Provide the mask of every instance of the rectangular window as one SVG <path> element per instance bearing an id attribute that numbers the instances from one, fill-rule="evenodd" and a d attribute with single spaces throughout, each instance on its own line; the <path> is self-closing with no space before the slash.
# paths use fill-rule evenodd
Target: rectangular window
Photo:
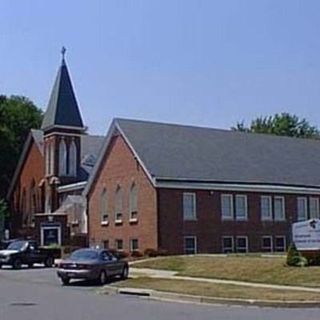
<path id="1" fill-rule="evenodd" d="M 183 193 L 183 214 L 184 220 L 196 220 L 196 194 L 194 193 Z"/>
<path id="2" fill-rule="evenodd" d="M 123 240 L 121 239 L 116 239 L 115 242 L 115 248 L 118 250 L 123 250 Z"/>
<path id="3" fill-rule="evenodd" d="M 284 221 L 285 219 L 285 198 L 281 196 L 275 196 L 274 199 L 274 220 L 279 221 Z"/>
<path id="4" fill-rule="evenodd" d="M 115 218 L 115 223 L 117 224 L 121 224 L 122 222 L 122 213 L 116 213 Z"/>
<path id="5" fill-rule="evenodd" d="M 261 220 L 264 221 L 272 220 L 272 200 L 271 196 L 261 196 L 260 200 L 261 210 Z"/>
<path id="6" fill-rule="evenodd" d="M 248 237 L 246 236 L 237 236 L 236 239 L 236 252 L 239 253 L 247 253 L 248 251 Z"/>
<path id="7" fill-rule="evenodd" d="M 261 245 L 262 251 L 268 252 L 272 252 L 273 250 L 273 241 L 272 236 L 264 236 L 262 237 L 262 241 Z"/>
<path id="8" fill-rule="evenodd" d="M 233 218 L 233 196 L 230 194 L 222 194 L 221 197 L 221 209 L 222 219 L 225 220 L 232 220 Z"/>
<path id="9" fill-rule="evenodd" d="M 104 249 L 109 249 L 109 240 L 103 240 L 103 244 L 102 242 L 103 246 Z"/>
<path id="10" fill-rule="evenodd" d="M 310 197 L 309 202 L 309 209 L 310 219 L 320 218 L 319 217 L 319 198 L 314 197 Z"/>
<path id="11" fill-rule="evenodd" d="M 184 237 L 184 253 L 187 254 L 196 254 L 197 252 L 197 238 L 194 236 L 188 236 Z"/>
<path id="12" fill-rule="evenodd" d="M 286 237 L 284 236 L 276 236 L 275 239 L 275 251 L 278 252 L 285 252 L 286 250 Z"/>
<path id="13" fill-rule="evenodd" d="M 307 207 L 307 198 L 305 197 L 298 197 L 297 200 L 297 217 L 298 221 L 308 220 Z"/>
<path id="14" fill-rule="evenodd" d="M 233 253 L 234 251 L 234 240 L 232 236 L 224 236 L 222 239 L 222 252 L 225 253 Z"/>
<path id="15" fill-rule="evenodd" d="M 139 248 L 138 239 L 131 239 L 130 242 L 130 249 L 131 253 L 133 251 L 137 251 Z"/>
<path id="16" fill-rule="evenodd" d="M 239 220 L 247 220 L 248 215 L 247 210 L 247 196 L 245 195 L 236 195 L 236 200 L 235 204 L 236 206 L 235 211 L 236 219 Z"/>

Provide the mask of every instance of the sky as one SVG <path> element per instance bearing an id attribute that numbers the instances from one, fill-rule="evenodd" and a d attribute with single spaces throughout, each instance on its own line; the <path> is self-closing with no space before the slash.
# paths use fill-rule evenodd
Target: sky
<path id="1" fill-rule="evenodd" d="M 25 95 L 41 108 L 45 110 L 61 58 L 60 50 L 63 45 L 67 48 L 66 59 L 84 121 L 92 134 L 105 134 L 112 118 L 119 117 L 222 128 L 229 128 L 239 121 L 250 122 L 253 118 L 283 112 L 290 112 L 306 118 L 311 124 L 320 126 L 320 0 L 112 0 L 0 0 L 0 94 L 12 94 Z"/>

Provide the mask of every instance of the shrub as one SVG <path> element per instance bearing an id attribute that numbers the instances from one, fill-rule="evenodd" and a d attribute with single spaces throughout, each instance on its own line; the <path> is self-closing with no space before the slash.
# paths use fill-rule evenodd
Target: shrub
<path id="1" fill-rule="evenodd" d="M 152 257 L 157 257 L 159 254 L 157 250 L 151 248 L 147 248 L 146 250 L 145 248 L 144 254 L 145 256 Z"/>
<path id="2" fill-rule="evenodd" d="M 131 252 L 131 257 L 139 258 L 143 256 L 143 255 L 140 251 L 136 250 Z"/>
<path id="3" fill-rule="evenodd" d="M 287 259 L 286 262 L 288 266 L 303 267 L 308 265 L 308 260 L 300 254 L 300 253 L 297 249 L 294 243 L 292 243 L 289 247 L 287 255 Z"/>

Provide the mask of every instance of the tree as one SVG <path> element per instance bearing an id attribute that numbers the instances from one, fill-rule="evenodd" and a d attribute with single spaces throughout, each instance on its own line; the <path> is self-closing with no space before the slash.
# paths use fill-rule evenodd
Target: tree
<path id="1" fill-rule="evenodd" d="M 310 138 L 319 138 L 320 133 L 316 126 L 312 126 L 305 118 L 299 119 L 298 116 L 287 113 L 283 113 L 279 114 L 275 114 L 274 116 L 260 117 L 257 118 L 252 121 L 248 128 L 243 122 L 238 122 L 235 127 L 230 128 L 233 130 L 245 132 L 264 133 L 285 136 L 297 137 Z"/>
<path id="2" fill-rule="evenodd" d="M 6 216 L 7 218 L 9 214 L 8 209 L 6 202 L 2 199 L 0 199 L 0 240 L 2 240 L 4 235 L 4 229 L 5 223 L 4 225 L 5 220 Z"/>
<path id="3" fill-rule="evenodd" d="M 0 199 L 5 197 L 12 177 L 25 141 L 31 128 L 39 128 L 42 121 L 42 111 L 34 105 L 34 103 L 27 98 L 22 96 L 14 96 L 8 97 L 0 94 Z"/>

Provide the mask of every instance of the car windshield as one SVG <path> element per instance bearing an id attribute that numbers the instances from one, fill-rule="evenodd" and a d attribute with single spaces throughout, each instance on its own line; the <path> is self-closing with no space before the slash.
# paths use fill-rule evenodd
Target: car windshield
<path id="1" fill-rule="evenodd" d="M 98 255 L 97 251 L 93 250 L 83 249 L 82 250 L 78 250 L 72 253 L 70 257 L 70 259 L 75 260 L 91 260 L 98 259 Z"/>
<path id="2" fill-rule="evenodd" d="M 8 245 L 7 250 L 14 250 L 21 251 L 27 248 L 28 244 L 28 242 L 26 241 L 15 241 Z"/>

